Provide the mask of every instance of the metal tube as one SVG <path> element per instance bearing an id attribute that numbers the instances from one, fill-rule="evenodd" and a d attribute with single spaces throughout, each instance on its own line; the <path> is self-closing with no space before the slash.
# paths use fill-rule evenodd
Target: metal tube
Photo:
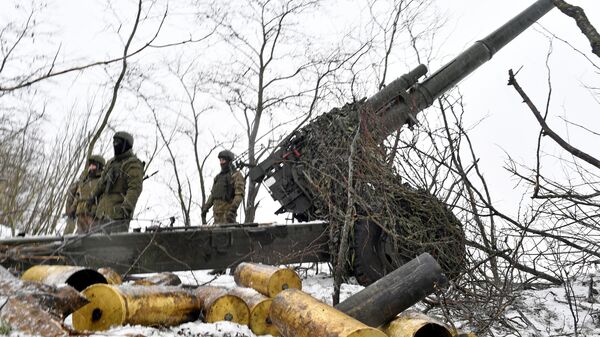
<path id="1" fill-rule="evenodd" d="M 252 263 L 241 263 L 236 268 L 234 275 L 234 280 L 239 286 L 252 288 L 264 295 L 272 298 L 280 292 L 289 288 L 301 289 L 301 281 L 298 275 L 292 269 L 284 268 L 279 268 L 267 265 Z"/>
<path id="2" fill-rule="evenodd" d="M 417 84 L 409 96 L 408 101 L 396 105 L 384 112 L 380 121 L 381 138 L 384 138 L 413 119 L 417 113 L 433 104 L 434 100 L 451 88 L 488 60 L 499 50 L 530 26 L 542 17 L 554 7 L 552 0 L 539 0 L 492 33 L 476 43 L 433 74 L 421 84 Z"/>
<path id="3" fill-rule="evenodd" d="M 100 284 L 95 284 L 86 289 L 81 293 L 91 302 L 73 313 L 72 318 L 74 328 L 80 331 L 99 331 L 106 330 L 113 326 L 119 326 L 129 324 L 134 325 L 153 326 L 157 325 L 172 326 L 198 319 L 200 308 L 200 304 L 198 298 L 190 292 L 179 287 L 151 286 L 142 287 L 138 286 L 119 286 Z"/>
<path id="4" fill-rule="evenodd" d="M 332 307 L 315 299 L 309 295 L 297 289 L 288 289 L 278 294 L 273 300 L 271 308 L 271 319 L 280 331 L 283 336 L 306 337 L 320 336 L 335 337 L 387 337 L 386 334 L 379 330 L 368 326 Z"/>
<path id="5" fill-rule="evenodd" d="M 22 280 L 33 281 L 51 285 L 57 285 L 68 284 L 80 292 L 89 286 L 94 284 L 101 283 L 105 284 L 109 282 L 107 280 L 102 274 L 95 270 L 79 266 L 49 265 L 36 265 L 25 271 L 21 277 Z"/>
<path id="6" fill-rule="evenodd" d="M 381 328 L 389 337 L 453 337 L 451 331 L 442 323 L 428 316 L 418 312 L 407 312 L 400 315 L 394 320 L 388 324 Z"/>
<path id="7" fill-rule="evenodd" d="M 147 286 L 148 285 L 156 285 L 177 286 L 182 284 L 181 280 L 176 274 L 169 272 L 163 272 L 161 273 L 155 274 L 151 276 L 138 279 L 134 280 L 133 283 L 135 285 Z"/>
<path id="8" fill-rule="evenodd" d="M 250 310 L 249 327 L 256 335 L 263 335 L 280 336 L 280 332 L 272 323 L 270 316 L 270 308 L 273 300 L 265 296 L 250 288 L 236 287 L 228 291 L 231 294 L 237 296 L 243 300 Z"/>
<path id="9" fill-rule="evenodd" d="M 122 279 L 119 273 L 118 273 L 114 270 L 110 268 L 104 267 L 97 269 L 98 272 L 104 276 L 107 281 L 108 285 L 109 284 L 117 285 L 122 284 Z"/>
<path id="10" fill-rule="evenodd" d="M 430 294 L 438 287 L 444 286 L 448 281 L 443 274 L 440 266 L 434 258 L 428 253 L 423 253 L 375 282 L 337 305 L 337 309 L 370 326 L 379 326 L 387 323 L 395 318 L 400 313 L 410 307 Z"/>
<path id="11" fill-rule="evenodd" d="M 365 104 L 365 108 L 370 109 L 374 112 L 382 108 L 387 104 L 388 104 L 398 97 L 400 92 L 405 92 L 408 88 L 417 83 L 419 79 L 427 73 L 427 66 L 421 64 L 408 73 L 401 76 L 390 83 L 384 88 L 368 99 Z"/>
<path id="12" fill-rule="evenodd" d="M 243 300 L 237 296 L 228 293 L 228 290 L 222 288 L 210 286 L 196 288 L 195 294 L 200 302 L 201 311 L 204 321 L 208 323 L 213 323 L 219 321 L 228 321 L 245 325 L 248 325 L 250 313 L 249 308 Z"/>

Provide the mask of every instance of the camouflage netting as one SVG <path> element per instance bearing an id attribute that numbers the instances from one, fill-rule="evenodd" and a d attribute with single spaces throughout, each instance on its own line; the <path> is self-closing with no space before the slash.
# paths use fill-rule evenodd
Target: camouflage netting
<path id="1" fill-rule="evenodd" d="M 386 252 L 392 251 L 396 254 L 385 254 L 395 268 L 423 252 L 431 253 L 438 261 L 448 276 L 457 275 L 463 267 L 465 254 L 464 237 L 461 224 L 452 212 L 434 196 L 423 190 L 419 190 L 404 183 L 391 164 L 387 163 L 381 146 L 371 138 L 365 127 L 361 127 L 361 136 L 352 159 L 354 163 L 353 179 L 355 208 L 355 223 L 364 226 L 368 223 L 381 227 L 384 233 L 379 243 L 386 246 Z M 347 210 L 347 184 L 351 143 L 356 133 L 358 124 L 356 116 L 362 101 L 334 109 L 316 119 L 302 130 L 303 138 L 301 148 L 300 166 L 308 185 L 312 187 L 311 194 L 315 200 L 311 218 L 326 219 L 331 225 L 331 233 L 332 251 L 338 251 L 340 232 Z"/>

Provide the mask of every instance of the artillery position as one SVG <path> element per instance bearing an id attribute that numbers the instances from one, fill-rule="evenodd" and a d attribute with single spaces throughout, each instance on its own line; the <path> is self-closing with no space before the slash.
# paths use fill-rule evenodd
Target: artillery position
<path id="1" fill-rule="evenodd" d="M 383 142 L 392 133 L 406 125 L 415 125 L 418 113 L 433 104 L 438 98 L 494 55 L 499 50 L 554 7 L 552 0 L 539 0 L 487 37 L 477 42 L 435 73 L 420 82 L 428 70 L 423 64 L 397 79 L 370 98 L 350 103 L 323 114 L 286 137 L 267 159 L 250 170 L 249 180 L 264 182 L 273 198 L 282 205 L 277 213 L 289 212 L 300 222 L 310 222 L 290 225 L 235 224 L 212 227 L 157 228 L 141 233 L 122 233 L 107 235 L 69 235 L 65 236 L 16 238 L 1 240 L 3 265 L 24 269 L 32 264 L 74 264 L 92 268 L 109 267 L 122 274 L 202 269 L 224 269 L 246 261 L 276 264 L 334 261 L 336 265 L 349 264 L 360 283 L 366 286 L 422 253 L 428 252 L 437 259 L 448 278 L 460 274 L 465 265 L 466 241 L 461 222 L 443 202 L 427 191 L 410 186 L 387 160 Z M 349 254 L 336 254 L 350 242 Z"/>
<path id="2" fill-rule="evenodd" d="M 250 178 L 256 182 L 264 181 L 273 198 L 283 206 L 277 212 L 291 212 L 298 221 L 326 220 L 329 224 L 330 252 L 337 252 L 339 246 L 345 239 L 342 226 L 349 223 L 354 235 L 354 254 L 349 259 L 359 282 L 364 285 L 369 284 L 421 253 L 428 252 L 436 258 L 449 277 L 459 274 L 465 263 L 465 239 L 461 223 L 446 205 L 428 192 L 406 184 L 387 160 L 385 149 L 381 145 L 383 140 L 406 124 L 411 126 L 417 123 L 416 114 L 434 104 L 434 101 L 494 55 L 499 50 L 554 7 L 552 0 L 539 0 L 494 32 L 476 43 L 422 82 L 417 81 L 428 72 L 423 64 L 402 76 L 368 99 L 348 104 L 341 108 L 336 108 L 316 118 L 312 122 L 288 136 L 269 157 L 250 171 Z"/>

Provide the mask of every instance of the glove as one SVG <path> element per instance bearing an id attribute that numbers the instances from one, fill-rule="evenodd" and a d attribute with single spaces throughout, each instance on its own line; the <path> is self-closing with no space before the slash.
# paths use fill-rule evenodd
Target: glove
<path id="1" fill-rule="evenodd" d="M 203 225 L 206 225 L 207 223 L 207 216 L 208 210 L 207 210 L 203 208 L 201 214 L 201 220 Z"/>
<path id="2" fill-rule="evenodd" d="M 131 219 L 132 213 L 132 211 L 126 207 L 122 207 L 124 206 L 121 207 L 124 218 L 125 219 Z"/>
<path id="3" fill-rule="evenodd" d="M 233 222 L 237 222 L 236 221 L 237 214 L 236 209 L 232 209 L 234 210 L 230 210 L 228 213 L 227 219 L 231 219 Z"/>

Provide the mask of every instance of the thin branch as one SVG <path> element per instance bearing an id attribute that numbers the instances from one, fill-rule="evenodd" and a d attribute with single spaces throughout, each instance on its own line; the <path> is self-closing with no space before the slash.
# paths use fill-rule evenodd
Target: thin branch
<path id="1" fill-rule="evenodd" d="M 89 158 L 93 151 L 95 145 L 107 124 L 110 116 L 116 104 L 117 99 L 122 80 L 124 79 L 127 69 L 127 64 L 128 50 L 134 37 L 137 30 L 140 19 L 142 8 L 142 0 L 138 0 L 138 10 L 136 16 L 135 22 L 126 44 L 124 48 L 122 62 L 122 68 L 118 78 L 113 89 L 112 99 L 108 108 L 106 112 L 103 120 L 98 129 L 90 141 L 87 153 L 87 157 Z"/>
<path id="2" fill-rule="evenodd" d="M 509 72 L 509 80 L 508 84 L 514 87 L 515 89 L 523 99 L 533 113 L 545 134 L 549 136 L 560 146 L 568 152 L 575 156 L 596 167 L 596 168 L 600 168 L 600 161 L 588 154 L 572 146 L 564 140 L 549 127 L 540 112 L 531 100 L 517 82 L 512 69 Z"/>
<path id="3" fill-rule="evenodd" d="M 557 8 L 566 15 L 574 19 L 577 25 L 589 41 L 593 52 L 596 56 L 600 57 L 600 35 L 593 25 L 591 23 L 587 17 L 585 13 L 581 7 L 571 5 L 563 0 L 552 0 Z"/>

